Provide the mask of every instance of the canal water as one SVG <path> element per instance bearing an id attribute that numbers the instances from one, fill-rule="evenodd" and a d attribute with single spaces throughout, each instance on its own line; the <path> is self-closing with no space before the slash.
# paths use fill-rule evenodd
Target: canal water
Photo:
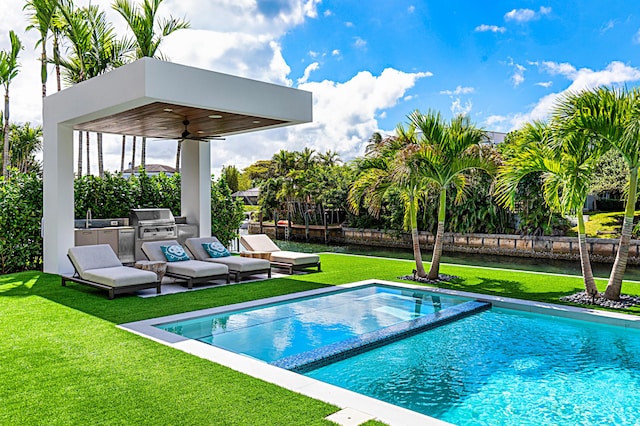
<path id="1" fill-rule="evenodd" d="M 532 271 L 576 275 L 581 275 L 579 260 L 573 261 L 516 257 L 465 253 L 445 252 L 441 259 L 441 263 L 447 263 Z M 277 245 L 283 250 L 289 250 L 313 253 L 318 252 L 333 252 L 402 259 L 413 259 L 413 254 L 410 249 L 386 248 L 352 245 L 340 246 L 297 242 L 281 240 L 276 240 Z M 601 278 L 608 278 L 610 273 L 612 264 L 598 263 L 592 262 L 592 268 L 595 276 Z M 640 265 L 628 265 L 625 275 L 625 280 L 640 281 Z M 423 260 L 429 262 L 431 258 L 431 250 L 422 250 Z"/>

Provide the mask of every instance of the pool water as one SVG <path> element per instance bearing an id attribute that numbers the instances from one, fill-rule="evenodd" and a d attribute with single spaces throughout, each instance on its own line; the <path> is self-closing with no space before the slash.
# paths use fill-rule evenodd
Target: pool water
<path id="1" fill-rule="evenodd" d="M 158 328 L 237 353 L 244 354 L 268 362 L 272 362 L 319 348 L 416 319 L 468 301 L 464 299 L 433 295 L 425 292 L 408 290 L 395 287 L 375 286 L 365 286 L 354 290 L 333 292 L 328 294 L 245 310 L 156 325 Z"/>
<path id="2" fill-rule="evenodd" d="M 309 372 L 308 376 L 459 425 L 513 425 L 640 424 L 640 331 L 508 310 L 493 309 Z"/>

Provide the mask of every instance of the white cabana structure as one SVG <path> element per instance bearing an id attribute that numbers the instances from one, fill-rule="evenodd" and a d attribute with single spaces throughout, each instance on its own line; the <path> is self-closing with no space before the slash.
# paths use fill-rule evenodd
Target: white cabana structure
<path id="1" fill-rule="evenodd" d="M 66 256 L 68 249 L 74 245 L 74 172 L 73 131 L 78 130 L 181 140 L 186 125 L 191 139 L 185 139 L 182 145 L 181 164 L 181 214 L 191 223 L 199 225 L 200 237 L 208 237 L 211 233 L 210 187 L 211 181 L 211 151 L 217 144 L 226 142 L 197 140 L 201 138 L 221 137 L 248 132 L 310 122 L 312 118 L 312 94 L 304 91 L 152 59 L 145 58 L 48 96 L 44 101 L 43 120 L 44 216 L 43 221 L 44 251 L 44 272 L 68 274 L 74 271 Z"/>

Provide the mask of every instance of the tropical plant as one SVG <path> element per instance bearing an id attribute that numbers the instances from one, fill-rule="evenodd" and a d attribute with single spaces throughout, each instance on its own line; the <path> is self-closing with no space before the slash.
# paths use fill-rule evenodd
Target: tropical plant
<path id="1" fill-rule="evenodd" d="M 158 19 L 158 9 L 164 0 L 143 0 L 141 5 L 137 5 L 131 0 L 115 0 L 112 6 L 124 19 L 133 34 L 133 40 L 129 40 L 127 44 L 134 46 L 134 59 L 139 59 L 145 57 L 151 57 L 165 60 L 166 58 L 159 50 L 160 45 L 165 37 L 180 29 L 186 29 L 190 27 L 189 22 L 183 19 L 178 19 L 171 17 L 164 19 Z M 146 161 L 146 137 L 142 137 L 141 151 L 141 164 L 144 168 Z M 180 142 L 178 142 L 178 146 L 176 158 L 176 170 L 179 170 L 180 160 Z"/>
<path id="2" fill-rule="evenodd" d="M 405 209 L 404 220 L 404 228 L 411 231 L 413 253 L 416 266 L 416 275 L 420 277 L 427 276 L 424 267 L 420 249 L 417 219 L 418 215 L 419 201 L 424 199 L 427 187 L 422 174 L 418 169 L 419 164 L 411 159 L 413 155 L 421 147 L 417 139 L 415 124 L 411 124 L 406 128 L 400 123 L 396 129 L 396 136 L 387 137 L 368 150 L 366 156 L 357 162 L 358 175 L 349 192 L 348 199 L 351 210 L 357 215 L 364 205 L 372 216 L 379 217 L 385 197 L 389 195 L 390 191 L 399 190 Z"/>
<path id="3" fill-rule="evenodd" d="M 499 202 L 513 209 L 519 184 L 528 175 L 542 172 L 544 199 L 551 208 L 565 214 L 576 213 L 578 221 L 578 235 L 581 266 L 586 293 L 594 298 L 599 296 L 592 271 L 586 241 L 585 226 L 582 211 L 601 150 L 588 135 L 579 132 L 567 134 L 555 131 L 545 123 L 538 121 L 526 124 L 519 132 L 515 152 L 500 168 L 496 190 Z"/>
<path id="4" fill-rule="evenodd" d="M 11 124 L 10 147 L 10 167 L 16 168 L 20 173 L 41 172 L 41 164 L 36 158 L 36 153 L 42 150 L 42 126 L 34 127 L 28 122 L 22 125 Z"/>
<path id="5" fill-rule="evenodd" d="M 243 205 L 242 201 L 231 196 L 231 191 L 224 178 L 222 177 L 216 181 L 212 181 L 211 190 L 211 233 L 217 237 L 227 247 L 231 240 L 237 237 L 239 228 L 244 216 Z"/>
<path id="6" fill-rule="evenodd" d="M 46 45 L 49 32 L 51 30 L 52 22 L 56 13 L 59 4 L 59 0 L 31 0 L 26 2 L 24 9 L 28 10 L 30 23 L 26 30 L 37 30 L 41 36 L 36 43 L 36 48 L 39 44 L 41 47 L 41 72 L 42 98 L 46 97 L 47 69 L 48 59 Z"/>
<path id="7" fill-rule="evenodd" d="M 565 133 L 583 133 L 592 137 L 595 143 L 612 147 L 620 153 L 626 162 L 629 171 L 625 210 L 619 247 L 604 295 L 606 299 L 619 300 L 624 274 L 627 265 L 629 246 L 632 234 L 635 205 L 637 197 L 638 169 L 640 165 L 640 92 L 637 88 L 631 91 L 601 87 L 587 91 L 567 95 L 557 107 L 556 118 Z"/>
<path id="8" fill-rule="evenodd" d="M 486 140 L 485 132 L 473 125 L 467 116 L 459 115 L 446 122 L 438 112 L 433 111 L 423 114 L 416 110 L 409 117 L 410 123 L 421 133 L 415 150 L 407 155 L 406 159 L 421 176 L 425 188 L 429 185 L 438 192 L 438 224 L 431 265 L 428 275 L 429 279 L 438 279 L 445 225 L 447 192 L 449 188 L 456 188 L 456 201 L 461 201 L 465 195 L 464 190 L 467 184 L 465 173 L 474 170 L 483 170 L 491 174 L 495 169 L 495 164 L 491 160 L 480 155 L 477 146 Z"/>
<path id="9" fill-rule="evenodd" d="M 15 32 L 12 29 L 9 34 L 11 47 L 9 51 L 4 51 L 0 52 L 0 82 L 4 88 L 4 114 L 3 112 L 4 122 L 3 133 L 4 137 L 3 144 L 2 167 L 3 178 L 7 179 L 9 174 L 9 153 L 10 131 L 9 124 L 10 112 L 9 108 L 10 102 L 10 93 L 9 91 L 11 83 L 17 75 L 19 71 L 18 57 L 20 52 L 23 48 L 22 44 Z"/>

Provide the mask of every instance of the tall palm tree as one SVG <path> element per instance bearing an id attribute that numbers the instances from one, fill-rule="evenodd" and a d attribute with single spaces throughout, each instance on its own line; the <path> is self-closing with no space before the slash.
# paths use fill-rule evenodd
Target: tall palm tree
<path id="1" fill-rule="evenodd" d="M 22 44 L 15 32 L 13 30 L 9 32 L 11 48 L 9 51 L 4 51 L 0 52 L 0 82 L 4 87 L 5 92 L 4 99 L 4 122 L 3 133 L 4 137 L 3 145 L 2 168 L 3 176 L 6 180 L 8 178 L 9 158 L 9 145 L 10 131 L 9 124 L 10 112 L 9 107 L 10 95 L 9 91 L 11 82 L 17 75 L 19 71 L 18 57 L 20 52 L 23 48 Z"/>
<path id="2" fill-rule="evenodd" d="M 487 140 L 485 132 L 473 125 L 467 116 L 459 115 L 446 122 L 438 112 L 433 111 L 423 114 L 416 110 L 409 115 L 410 122 L 420 133 L 418 144 L 419 148 L 406 159 L 416 163 L 415 167 L 420 173 L 423 179 L 435 188 L 439 193 L 438 223 L 431 265 L 428 275 L 428 279 L 438 279 L 440 260 L 442 252 L 446 213 L 447 190 L 454 187 L 457 191 L 456 200 L 463 200 L 466 183 L 465 172 L 475 169 L 493 173 L 496 166 L 488 159 L 477 155 L 477 145 Z"/>
<path id="3" fill-rule="evenodd" d="M 66 58 L 60 60 L 60 65 L 64 68 L 65 80 L 69 83 L 74 84 L 104 73 L 125 63 L 126 56 L 133 47 L 126 42 L 117 39 L 113 25 L 106 20 L 106 14 L 96 6 L 90 6 L 86 8 L 75 8 L 73 3 L 62 3 L 60 9 L 61 21 L 64 25 L 64 35 L 71 45 L 71 54 Z M 102 140 L 102 133 L 97 134 L 98 169 L 100 176 L 104 175 Z M 87 174 L 90 170 L 89 146 L 87 144 Z M 89 143 L 89 134 L 87 133 L 87 143 Z"/>
<path id="4" fill-rule="evenodd" d="M 634 212 L 637 194 L 638 170 L 640 166 L 640 125 L 638 121 L 640 117 L 640 92 L 637 88 L 631 91 L 601 87 L 587 91 L 568 95 L 558 107 L 558 121 L 562 123 L 565 132 L 582 132 L 592 135 L 598 143 L 616 149 L 623 157 L 629 168 L 628 187 L 624 216 L 620 240 L 617 253 L 604 295 L 607 299 L 618 300 L 621 294 L 622 282 L 626 268 L 629 248 L 633 227 Z"/>
<path id="5" fill-rule="evenodd" d="M 46 44 L 52 21 L 58 7 L 58 0 L 31 0 L 26 2 L 24 9 L 29 11 L 30 23 L 26 30 L 36 29 L 39 33 L 40 37 L 36 44 L 41 46 L 41 72 L 42 98 L 46 97 L 47 67 L 47 53 Z"/>
<path id="6" fill-rule="evenodd" d="M 125 163 L 126 142 L 126 135 L 122 135 L 122 143 L 121 160 L 121 164 L 120 171 L 122 172 L 124 171 Z"/>
<path id="7" fill-rule="evenodd" d="M 576 213 L 578 221 L 578 235 L 581 266 L 586 293 L 594 298 L 599 296 L 592 271 L 586 241 L 585 227 L 582 209 L 585 204 L 593 174 L 602 151 L 601 145 L 595 144 L 590 136 L 582 132 L 563 133 L 553 129 L 545 123 L 537 121 L 526 125 L 517 132 L 513 154 L 505 160 L 499 171 L 496 190 L 499 203 L 514 209 L 518 184 L 528 175 L 535 173 L 542 173 L 544 196 L 547 204 L 553 209 L 564 214 Z"/>
<path id="8" fill-rule="evenodd" d="M 188 21 L 171 17 L 164 19 L 159 19 L 157 15 L 160 6 L 164 0 L 143 0 L 141 6 L 135 3 L 131 0 L 115 0 L 112 6 L 124 19 L 133 34 L 135 50 L 134 58 L 139 59 L 145 57 L 150 57 L 162 59 L 166 59 L 159 50 L 160 45 L 165 37 L 180 29 L 188 29 L 190 25 Z M 146 137 L 143 136 L 141 147 L 141 164 L 144 168 L 146 161 Z M 180 152 L 181 148 L 179 141 L 176 158 L 177 169 L 179 165 Z"/>
<path id="9" fill-rule="evenodd" d="M 423 278 L 427 275 L 423 264 L 419 241 L 417 218 L 420 200 L 424 199 L 426 186 L 422 175 L 416 168 L 417 163 L 408 161 L 410 154 L 418 148 L 415 126 L 411 124 L 407 129 L 400 123 L 396 130 L 397 136 L 385 138 L 370 149 L 358 163 L 359 174 L 349 191 L 348 200 L 350 209 L 357 215 L 363 203 L 372 216 L 379 217 L 386 196 L 393 190 L 399 190 L 405 206 L 404 226 L 411 232 L 413 253 L 416 264 L 416 275 Z"/>

